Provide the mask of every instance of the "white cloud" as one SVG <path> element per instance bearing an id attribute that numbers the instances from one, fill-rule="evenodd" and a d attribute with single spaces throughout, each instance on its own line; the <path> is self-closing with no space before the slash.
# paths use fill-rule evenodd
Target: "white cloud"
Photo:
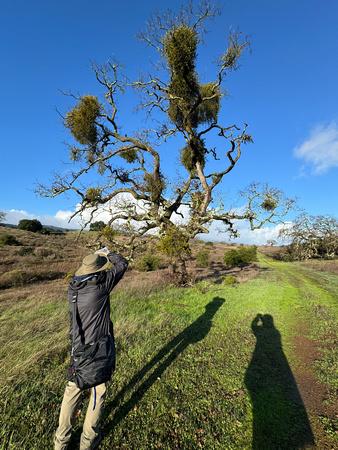
<path id="1" fill-rule="evenodd" d="M 72 211 L 65 211 L 59 210 L 54 216 L 46 215 L 40 215 L 29 213 L 24 210 L 17 210 L 13 209 L 8 211 L 4 211 L 6 215 L 6 223 L 16 225 L 23 219 L 29 219 L 31 220 L 35 219 L 39 220 L 42 224 L 47 226 L 50 225 L 58 227 L 72 229 L 76 229 L 80 228 L 79 221 L 75 219 L 70 222 L 68 221 L 73 213 Z"/>
<path id="2" fill-rule="evenodd" d="M 294 154 L 297 158 L 305 160 L 305 162 L 313 166 L 313 173 L 318 174 L 323 174 L 333 167 L 338 167 L 338 123 L 332 122 L 330 125 L 326 126 L 319 125 L 314 128 L 310 134 L 310 137 L 301 146 L 294 148 Z M 304 167 L 302 167 L 302 172 L 304 175 Z"/>
<path id="3" fill-rule="evenodd" d="M 280 244 L 282 243 L 278 237 L 280 231 L 284 226 L 283 224 L 279 224 L 263 227 L 261 229 L 253 230 L 250 229 L 247 222 L 243 221 L 235 223 L 239 234 L 239 238 L 231 239 L 227 233 L 219 233 L 218 229 L 220 226 L 217 222 L 213 222 L 210 227 L 209 234 L 199 235 L 200 238 L 204 240 L 217 241 L 233 242 L 237 243 L 241 243 L 249 245 L 265 245 L 268 240 L 273 240 Z"/>

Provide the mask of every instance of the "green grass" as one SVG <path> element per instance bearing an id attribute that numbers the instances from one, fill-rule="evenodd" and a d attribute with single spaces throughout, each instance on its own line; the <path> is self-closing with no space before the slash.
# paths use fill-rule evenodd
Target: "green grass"
<path id="1" fill-rule="evenodd" d="M 146 291 L 120 290 L 112 293 L 112 309 L 117 345 L 117 369 L 109 387 L 101 426 L 104 438 L 100 448 L 105 449 L 252 449 L 297 449 L 309 444 L 318 426 L 322 429 L 328 444 L 337 445 L 336 421 L 305 410 L 292 374 L 300 363 L 294 353 L 293 341 L 300 323 L 307 323 L 308 337 L 326 345 L 336 340 L 338 279 L 337 275 L 314 271 L 295 264 L 279 263 L 261 259 L 263 270 L 261 276 L 244 284 L 229 286 L 215 285 L 206 290 L 207 284 L 200 283 L 193 289 L 150 288 Z M 64 291 L 64 301 L 45 303 L 42 298 L 21 299 L 1 309 L 0 324 L 1 328 L 0 449 L 51 449 L 65 384 L 68 359 L 68 305 Z M 324 400 L 331 406 L 338 400 L 334 391 L 337 386 L 337 351 L 326 351 L 315 367 L 316 375 L 331 388 L 331 396 Z M 75 426 L 71 448 L 77 448 L 88 397 L 85 392 L 82 411 Z M 265 321 L 258 326 L 254 320 L 259 313 Z"/>

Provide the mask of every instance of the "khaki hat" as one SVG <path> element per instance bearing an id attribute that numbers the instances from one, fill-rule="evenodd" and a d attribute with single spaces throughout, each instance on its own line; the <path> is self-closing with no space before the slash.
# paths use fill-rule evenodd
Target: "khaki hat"
<path id="1" fill-rule="evenodd" d="M 102 254 L 92 254 L 87 256 L 83 259 L 82 264 L 79 269 L 75 272 L 76 277 L 77 276 L 95 273 L 101 271 L 105 269 L 109 266 L 110 262 L 107 257 Z"/>

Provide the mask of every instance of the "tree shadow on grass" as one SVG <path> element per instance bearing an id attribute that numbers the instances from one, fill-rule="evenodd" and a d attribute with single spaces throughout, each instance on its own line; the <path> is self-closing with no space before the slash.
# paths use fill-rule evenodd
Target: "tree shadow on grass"
<path id="1" fill-rule="evenodd" d="M 303 448 L 314 443 L 314 438 L 305 408 L 303 403 L 294 377 L 283 350 L 280 332 L 275 328 L 272 315 L 257 314 L 252 323 L 252 330 L 257 340 L 253 355 L 245 376 L 245 383 L 249 391 L 253 408 L 253 437 L 252 450 L 272 450 L 277 449 L 294 450 Z"/>
<path id="2" fill-rule="evenodd" d="M 112 410 L 116 409 L 112 419 L 107 419 L 103 430 L 103 436 L 110 431 L 120 422 L 125 418 L 157 380 L 182 352 L 191 344 L 197 343 L 205 338 L 211 329 L 213 317 L 225 301 L 223 298 L 215 297 L 212 301 L 205 306 L 205 312 L 195 321 L 164 346 L 138 373 L 134 375 L 127 385 L 118 392 L 113 401 L 106 406 L 104 414 L 106 418 Z M 124 396 L 130 391 L 135 389 L 137 385 L 137 388 L 130 398 L 123 403 Z"/>

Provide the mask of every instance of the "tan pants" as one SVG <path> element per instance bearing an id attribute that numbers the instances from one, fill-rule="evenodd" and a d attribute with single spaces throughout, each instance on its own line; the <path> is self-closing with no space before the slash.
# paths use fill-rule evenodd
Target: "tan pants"
<path id="1" fill-rule="evenodd" d="M 101 436 L 98 426 L 101 416 L 106 393 L 106 382 L 91 389 L 91 394 L 83 427 L 80 443 L 80 450 L 90 450 L 95 448 L 100 444 Z M 71 437 L 71 430 L 80 401 L 81 392 L 73 382 L 68 382 L 65 391 L 61 407 L 59 422 L 59 426 L 56 432 L 54 441 L 55 443 L 55 450 L 66 450 Z"/>

